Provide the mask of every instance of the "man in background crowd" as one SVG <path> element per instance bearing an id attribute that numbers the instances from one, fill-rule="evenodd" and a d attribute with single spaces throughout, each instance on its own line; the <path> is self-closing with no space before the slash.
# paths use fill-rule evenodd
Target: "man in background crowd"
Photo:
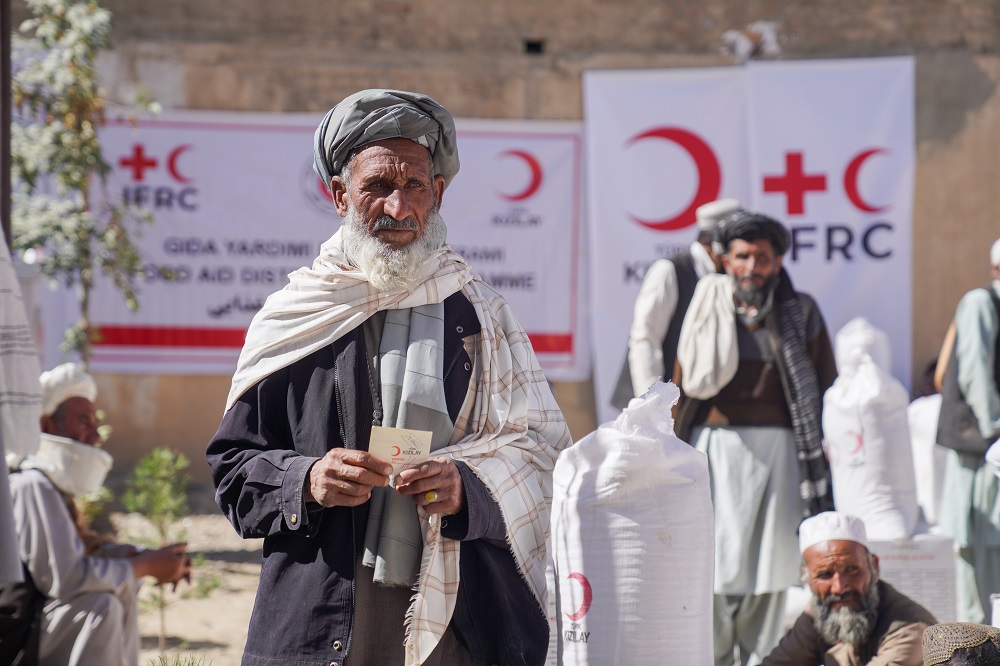
<path id="1" fill-rule="evenodd" d="M 924 608 L 879 578 L 879 559 L 869 549 L 865 526 L 857 517 L 835 512 L 824 512 L 804 521 L 800 526 L 799 541 L 805 570 L 804 576 L 812 596 L 810 604 L 776 648 L 763 660 L 763 666 L 920 666 L 922 659 L 921 639 L 925 629 L 936 622 L 933 616 Z"/>
<path id="2" fill-rule="evenodd" d="M 716 666 L 732 666 L 738 649 L 740 664 L 755 664 L 776 645 L 781 635 L 786 589 L 798 582 L 799 553 L 795 533 L 803 516 L 833 509 L 830 469 L 823 452 L 821 425 L 822 396 L 836 378 L 834 358 L 825 324 L 813 298 L 795 291 L 781 263 L 791 241 L 787 228 L 761 213 L 739 212 L 725 219 L 716 230 L 715 252 L 722 257 L 727 275 L 707 275 L 699 281 L 681 329 L 675 382 L 684 392 L 677 412 L 676 433 L 708 455 L 716 522 L 714 633 Z"/>
<path id="3" fill-rule="evenodd" d="M 111 537 L 91 532 L 73 498 L 99 490 L 113 462 L 110 455 L 102 450 L 95 405 L 97 387 L 92 377 L 81 367 L 71 362 L 41 374 L 42 400 L 41 441 L 37 451 L 27 456 L 9 476 L 20 557 L 32 584 L 44 598 L 39 624 L 38 663 L 53 666 L 135 666 L 138 661 L 139 640 L 136 597 L 141 577 L 150 576 L 159 584 L 190 580 L 191 562 L 184 544 L 173 544 L 153 551 L 115 542 Z"/>
<path id="4" fill-rule="evenodd" d="M 640 395 L 657 380 L 669 380 L 672 376 L 681 326 L 697 282 L 704 275 L 721 272 L 722 262 L 712 249 L 715 231 L 722 219 L 740 210 L 740 202 L 732 197 L 703 204 L 695 212 L 698 236 L 687 251 L 671 257 L 657 260 L 648 269 L 636 300 L 629 338 L 628 356 L 612 400 L 614 406 L 624 408 L 632 397 Z"/>
<path id="5" fill-rule="evenodd" d="M 983 623 L 990 620 L 990 594 L 1000 591 L 1000 482 L 985 461 L 984 454 L 1000 435 L 1000 238 L 990 249 L 991 284 L 966 293 L 960 301 L 955 313 L 955 344 L 944 379 L 937 443 L 950 449 L 946 465 L 940 523 L 944 532 L 955 539 L 959 547 L 958 574 L 959 620 Z"/>

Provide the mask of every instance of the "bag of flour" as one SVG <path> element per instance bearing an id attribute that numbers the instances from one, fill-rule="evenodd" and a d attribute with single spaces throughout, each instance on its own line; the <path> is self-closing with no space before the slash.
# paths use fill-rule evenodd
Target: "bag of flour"
<path id="1" fill-rule="evenodd" d="M 909 538 L 913 534 L 918 514 L 911 443 L 907 412 L 909 398 L 906 388 L 889 373 L 889 343 L 887 335 L 860 317 L 849 322 L 836 334 L 835 351 L 838 369 L 838 378 L 824 396 L 823 428 L 831 466 L 836 510 L 862 518 L 870 540 L 891 540 Z"/>
<path id="2" fill-rule="evenodd" d="M 639 398 L 634 398 L 614 422 L 606 423 L 561 454 L 554 471 L 551 547 L 553 562 L 551 583 L 554 587 L 554 646 L 548 663 L 569 664 L 678 664 L 708 666 L 712 663 L 712 629 L 714 525 L 706 456 L 674 436 L 670 409 L 680 395 L 675 385 L 657 383 Z"/>

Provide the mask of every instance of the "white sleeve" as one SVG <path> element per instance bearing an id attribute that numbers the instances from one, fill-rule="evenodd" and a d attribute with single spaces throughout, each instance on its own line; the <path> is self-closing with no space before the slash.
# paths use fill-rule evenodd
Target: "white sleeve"
<path id="1" fill-rule="evenodd" d="M 11 485 L 16 523 L 18 530 L 20 555 L 39 590 L 53 598 L 67 598 L 77 594 L 92 592 L 108 592 L 122 597 L 129 591 L 134 594 L 137 588 L 131 563 L 126 559 L 90 557 L 85 554 L 83 543 L 61 495 L 40 473 L 29 471 L 11 476 Z"/>
<path id="2" fill-rule="evenodd" d="M 635 303 L 629 339 L 629 359 L 634 395 L 639 396 L 656 381 L 661 378 L 669 379 L 673 372 L 673 368 L 665 369 L 662 354 L 662 345 L 678 302 L 678 290 L 676 270 L 672 262 L 662 259 L 653 263 L 647 271 Z"/>

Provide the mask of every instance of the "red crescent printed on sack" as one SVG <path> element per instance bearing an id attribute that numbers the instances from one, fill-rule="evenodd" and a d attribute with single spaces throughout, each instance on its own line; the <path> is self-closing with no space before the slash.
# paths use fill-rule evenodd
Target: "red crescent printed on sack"
<path id="1" fill-rule="evenodd" d="M 685 228 L 694 224 L 696 220 L 695 211 L 701 205 L 717 199 L 721 190 L 721 168 L 714 152 L 707 142 L 691 131 L 676 127 L 657 127 L 641 133 L 629 139 L 626 146 L 651 138 L 657 138 L 673 142 L 687 152 L 698 166 L 698 188 L 689 206 L 676 216 L 655 220 L 647 220 L 629 213 L 633 221 L 647 228 L 660 231 L 670 231 Z"/>
<path id="2" fill-rule="evenodd" d="M 861 152 L 852 159 L 845 171 L 844 178 L 844 186 L 846 194 L 853 205 L 863 212 L 876 213 L 885 211 L 889 205 L 877 206 L 865 201 L 860 195 L 858 187 L 858 179 L 861 168 L 870 157 L 889 152 L 884 148 L 871 148 Z"/>
<path id="3" fill-rule="evenodd" d="M 177 161 L 181 154 L 182 154 L 193 147 L 189 143 L 179 146 L 169 153 L 167 161 L 168 171 L 173 178 L 182 184 L 187 184 L 191 182 L 191 179 L 185 176 L 180 173 L 177 165 Z"/>
<path id="4" fill-rule="evenodd" d="M 394 456 L 398 456 L 401 452 L 401 450 L 399 446 L 393 446 L 391 450 L 391 455 Z"/>
<path id="5" fill-rule="evenodd" d="M 501 157 L 508 156 L 518 157 L 528 165 L 531 173 L 531 178 L 527 187 L 520 192 L 512 194 L 499 192 L 500 196 L 510 201 L 522 201 L 534 195 L 540 187 L 543 179 L 543 172 L 540 164 L 536 157 L 526 151 L 518 150 L 508 150 L 500 154 Z"/>
<path id="6" fill-rule="evenodd" d="M 568 619 L 575 622 L 583 618 L 590 609 L 593 597 L 591 585 L 585 575 L 581 573 L 575 572 L 569 575 L 566 579 L 575 580 L 580 583 L 583 593 L 583 598 L 580 606 L 575 613 L 566 613 Z"/>

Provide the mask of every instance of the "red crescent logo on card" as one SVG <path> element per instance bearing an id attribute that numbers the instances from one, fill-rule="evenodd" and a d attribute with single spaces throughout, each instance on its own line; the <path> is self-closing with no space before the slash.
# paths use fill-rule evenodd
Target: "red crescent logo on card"
<path id="1" fill-rule="evenodd" d="M 721 169 L 715 153 L 705 140 L 688 130 L 676 127 L 657 127 L 641 133 L 628 140 L 627 146 L 651 138 L 655 138 L 673 142 L 688 153 L 698 167 L 698 185 L 695 195 L 687 207 L 676 216 L 653 220 L 643 219 L 630 213 L 632 220 L 643 226 L 654 230 L 665 231 L 677 230 L 693 225 L 696 220 L 695 211 L 701 205 L 717 199 L 721 188 Z"/>
<path id="2" fill-rule="evenodd" d="M 391 450 L 391 454 L 392 456 L 396 456 L 400 455 L 402 449 L 398 446 L 393 446 Z"/>
<path id="3" fill-rule="evenodd" d="M 858 189 L 858 179 L 861 168 L 871 156 L 889 152 L 883 148 L 871 148 L 861 152 L 851 160 L 844 174 L 844 185 L 845 191 L 852 204 L 863 212 L 876 213 L 885 211 L 889 205 L 878 206 L 865 201 L 861 196 Z"/>
<path id="4" fill-rule="evenodd" d="M 502 197 L 510 201 L 521 201 L 530 197 L 536 193 L 540 187 L 543 179 L 543 172 L 540 164 L 537 158 L 533 155 L 525 151 L 519 150 L 508 150 L 500 154 L 500 157 L 511 156 L 521 159 L 529 168 L 531 177 L 527 186 L 519 192 L 513 193 L 498 192 Z"/>
<path id="5" fill-rule="evenodd" d="M 583 618 L 590 609 L 593 597 L 591 585 L 585 575 L 581 573 L 573 572 L 566 578 L 570 580 L 575 580 L 580 583 L 583 593 L 583 598 L 580 607 L 573 613 L 566 613 L 568 619 L 575 622 Z"/>

